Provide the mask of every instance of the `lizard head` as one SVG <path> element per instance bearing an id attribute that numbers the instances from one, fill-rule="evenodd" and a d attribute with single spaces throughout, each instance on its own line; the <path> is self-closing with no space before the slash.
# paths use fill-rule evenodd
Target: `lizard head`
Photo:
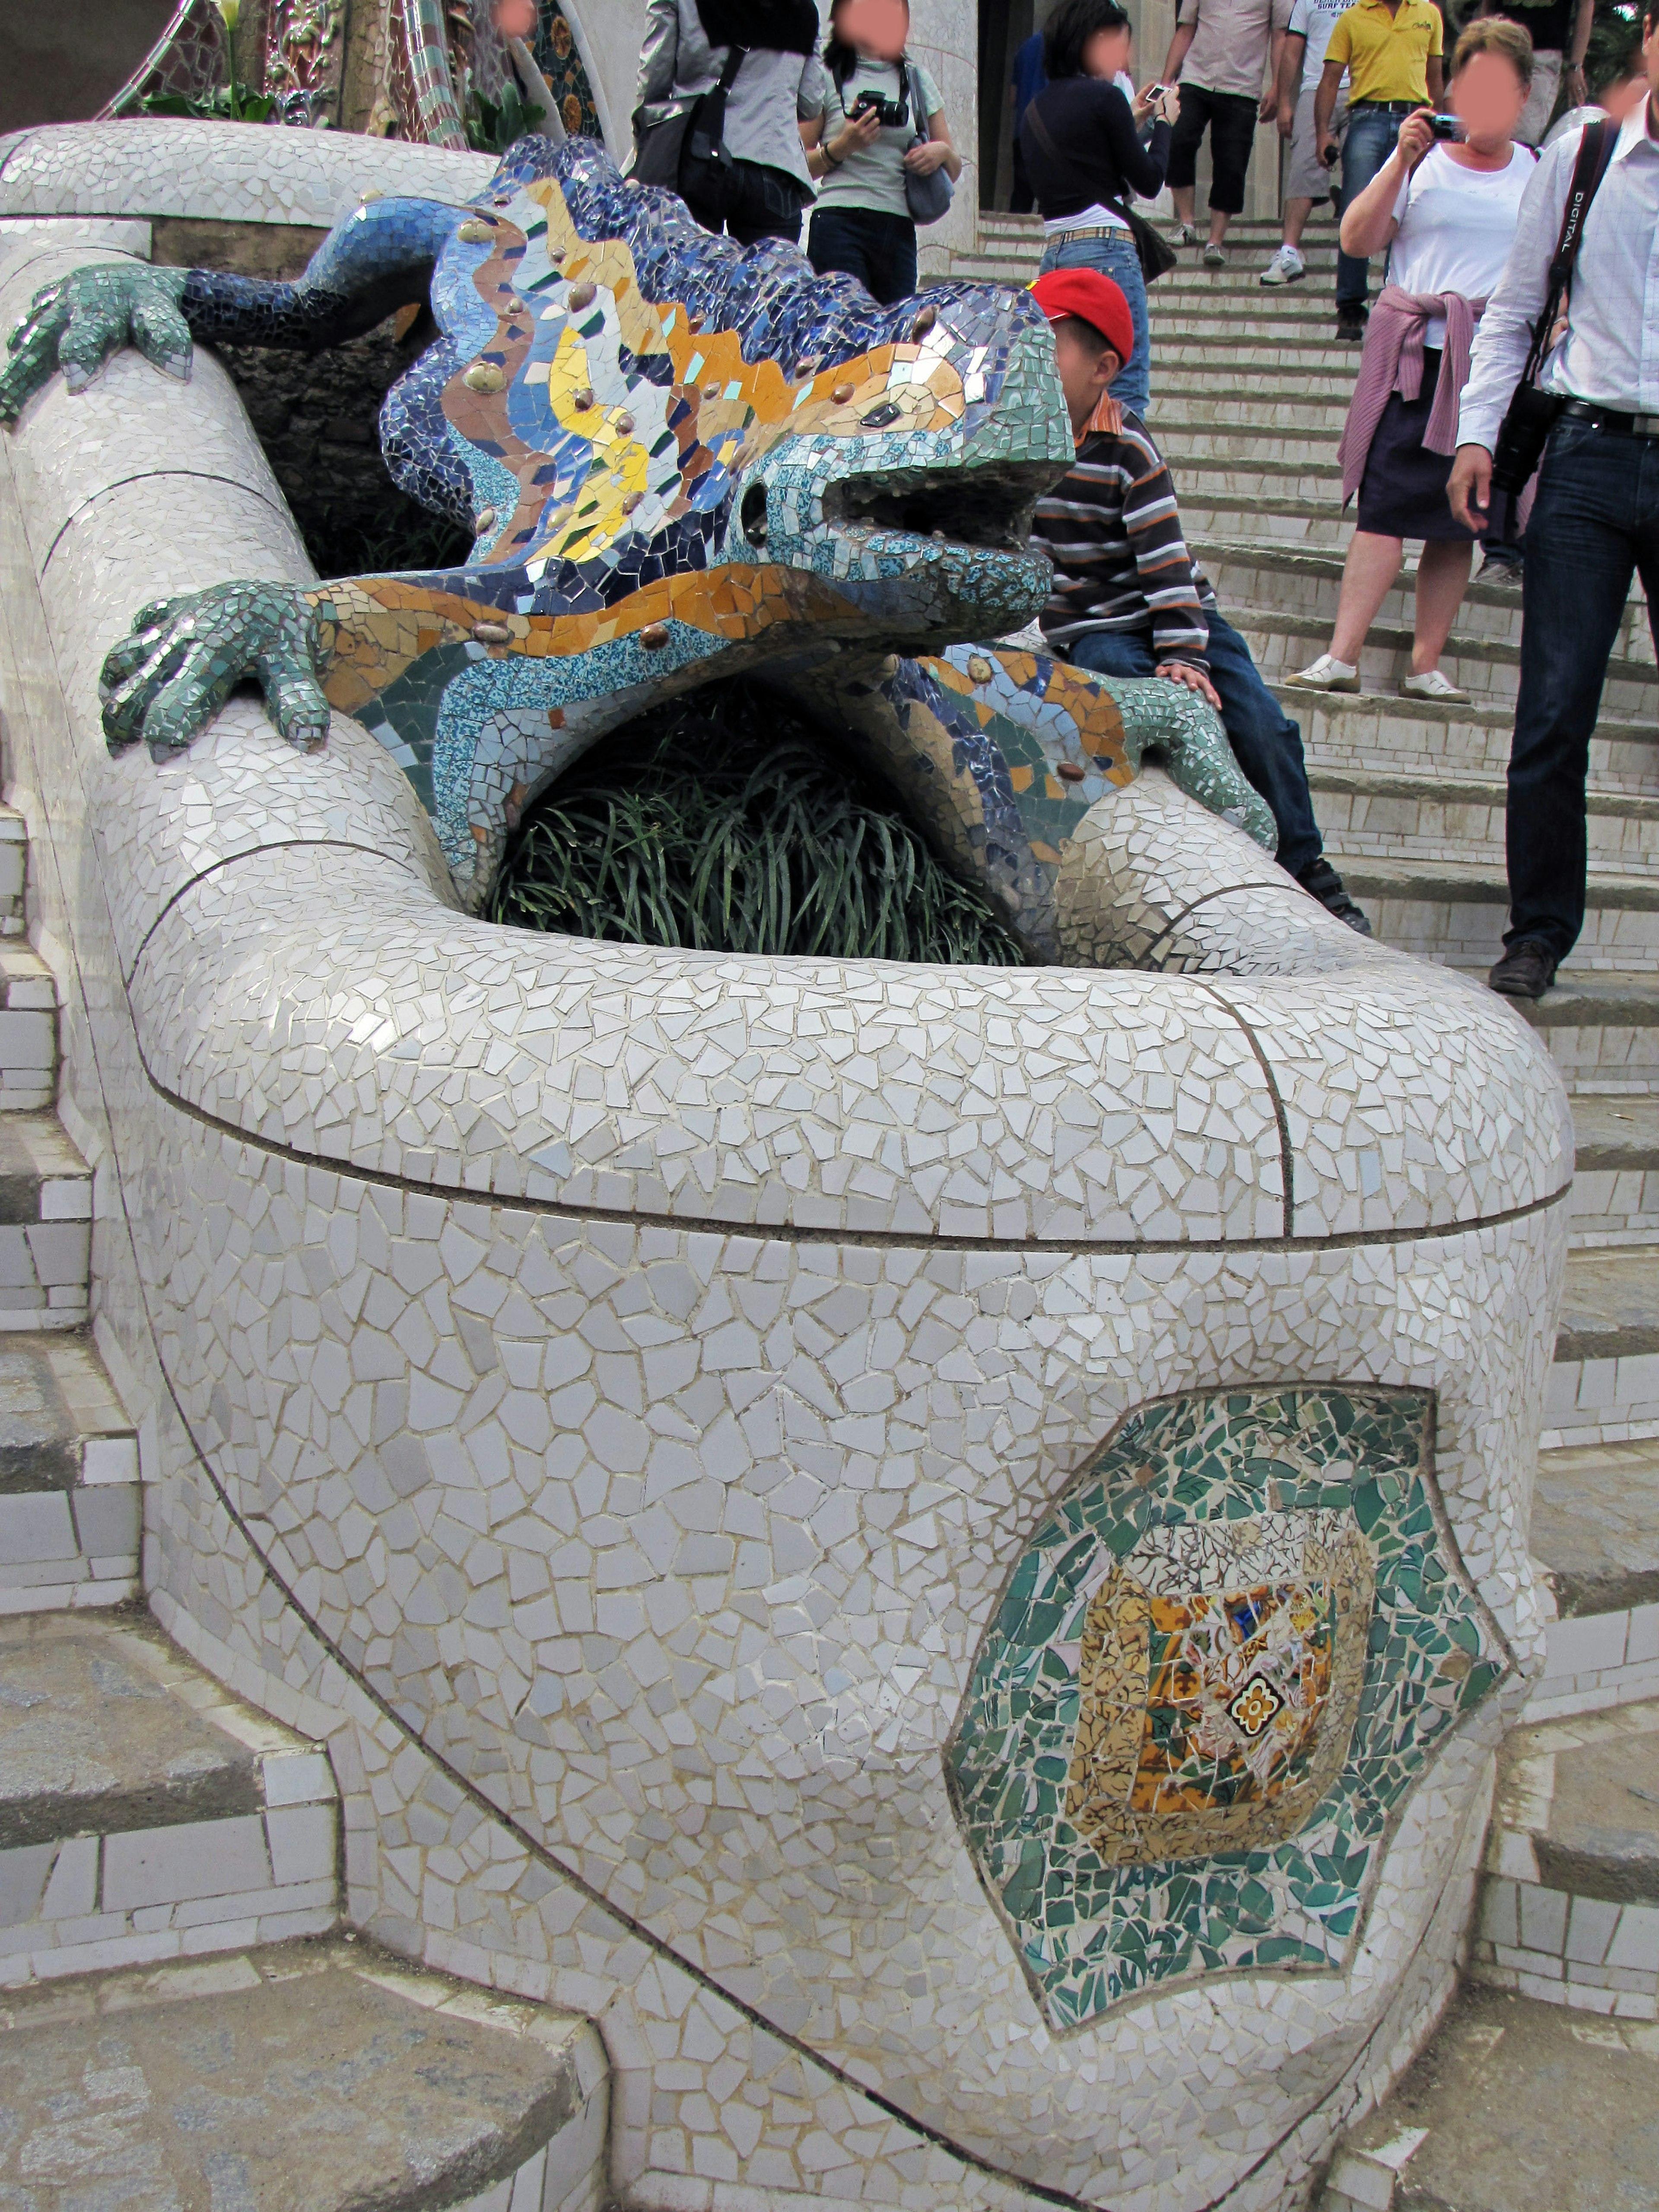
<path id="1" fill-rule="evenodd" d="M 1045 324 L 1023 292 L 951 283 L 884 309 L 847 277 L 818 278 L 795 249 L 775 242 L 745 252 L 700 229 L 672 196 L 625 183 L 593 140 L 522 140 L 447 243 L 432 299 L 443 336 L 388 403 L 385 445 L 396 472 L 399 452 L 421 454 L 418 495 L 431 501 L 434 453 L 441 453 L 449 502 L 478 533 L 466 577 L 500 604 L 614 608 L 647 583 L 697 578 L 707 615 L 730 641 L 740 627 L 780 647 L 801 626 L 907 650 L 1004 631 L 1029 620 L 1048 592 L 1048 563 L 1026 547 L 1030 507 L 1071 461 L 1073 445 Z"/>

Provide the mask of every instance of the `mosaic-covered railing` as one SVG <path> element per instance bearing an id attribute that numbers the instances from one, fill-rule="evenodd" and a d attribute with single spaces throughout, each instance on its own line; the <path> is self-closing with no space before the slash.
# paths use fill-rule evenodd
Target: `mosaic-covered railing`
<path id="1" fill-rule="evenodd" d="M 167 1625 L 241 1691 L 328 1741 L 343 1787 L 353 1915 L 410 1952 L 594 2014 L 617 2069 L 612 2184 L 639 2204 L 751 2204 L 759 2191 L 993 2208 L 1058 2201 L 1149 2212 L 1289 2204 L 1341 2124 L 1400 2067 L 1451 1986 L 1498 1735 L 1542 1648 L 1525 1527 L 1564 1237 L 1571 1143 L 1559 1083 L 1524 1026 L 1467 982 L 1361 943 L 1271 875 L 1257 846 L 1149 770 L 1104 787 L 1068 828 L 1054 879 L 1089 930 L 1063 951 L 1144 963 L 993 970 L 730 958 L 504 933 L 460 911 L 426 810 L 387 745 L 338 710 L 320 753 L 288 750 L 245 697 L 171 762 L 104 749 L 97 672 L 140 602 L 250 577 L 304 593 L 315 581 L 231 385 L 204 349 L 186 386 L 125 351 L 78 397 L 52 380 L 4 444 L 7 768 L 35 842 L 34 925 L 69 981 L 64 1115 L 100 1167 L 94 1245 L 100 1336 L 144 1437 L 148 1588 Z M 0 276 L 8 324 L 47 277 L 89 255 L 31 235 Z M 270 134 L 303 164 L 346 158 L 308 134 Z"/>

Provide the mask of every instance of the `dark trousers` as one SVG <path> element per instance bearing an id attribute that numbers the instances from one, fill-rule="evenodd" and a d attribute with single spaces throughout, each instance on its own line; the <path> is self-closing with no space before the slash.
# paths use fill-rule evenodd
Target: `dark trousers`
<path id="1" fill-rule="evenodd" d="M 1012 178 L 1010 199 L 1010 211 L 1015 213 L 1028 213 L 1033 210 L 1035 204 L 1034 192 L 1026 172 L 1018 131 L 1017 126 L 1012 143 Z"/>
<path id="2" fill-rule="evenodd" d="M 812 212 L 806 252 L 817 274 L 845 273 L 857 279 L 878 303 L 886 305 L 908 297 L 917 289 L 917 252 L 915 223 L 908 218 L 874 210 L 819 206 Z"/>
<path id="3" fill-rule="evenodd" d="M 1507 793 L 1506 844 L 1511 915 L 1504 942 L 1541 941 L 1559 962 L 1570 951 L 1582 930 L 1587 890 L 1586 785 L 1589 745 L 1610 656 L 1624 613 L 1633 570 L 1641 574 L 1652 626 L 1659 603 L 1659 444 L 1601 430 L 1583 421 L 1567 420 L 1551 434 L 1526 534 L 1520 682 Z"/>
<path id="4" fill-rule="evenodd" d="M 1351 106 L 1341 151 L 1341 207 L 1346 210 L 1374 179 L 1390 157 L 1397 142 L 1401 123 L 1408 110 L 1407 106 Z M 1336 301 L 1338 307 L 1364 305 L 1368 295 L 1369 259 L 1343 252 L 1339 246 L 1337 264 Z"/>
<path id="5" fill-rule="evenodd" d="M 804 194 L 794 179 L 763 165 L 740 159 L 733 161 L 719 199 L 703 199 L 692 190 L 683 193 L 689 211 L 702 228 L 717 235 L 723 232 L 744 246 L 774 236 L 796 244 L 799 237 Z"/>
<path id="6" fill-rule="evenodd" d="M 1182 82 L 1180 88 L 1180 112 L 1171 137 L 1166 179 L 1170 185 L 1185 188 L 1194 185 L 1196 158 L 1206 127 L 1211 132 L 1212 173 L 1208 201 L 1209 209 L 1237 216 L 1243 208 L 1245 180 L 1257 123 L 1258 102 L 1249 96 L 1218 93 Z"/>
<path id="7" fill-rule="evenodd" d="M 1299 725 L 1289 719 L 1262 681 L 1243 639 L 1212 607 L 1206 610 L 1209 629 L 1207 656 L 1211 680 L 1222 702 L 1222 716 L 1231 746 L 1248 780 L 1267 802 L 1279 830 L 1279 864 L 1298 877 L 1321 856 L 1322 847 L 1308 786 Z M 1072 650 L 1075 665 L 1102 675 L 1139 678 L 1154 676 L 1158 664 L 1150 630 L 1126 632 L 1097 632 L 1084 636 Z"/>

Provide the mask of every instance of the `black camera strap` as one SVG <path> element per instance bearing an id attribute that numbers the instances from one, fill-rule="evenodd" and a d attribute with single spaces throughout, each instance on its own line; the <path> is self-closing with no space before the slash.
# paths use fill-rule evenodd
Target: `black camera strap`
<path id="1" fill-rule="evenodd" d="M 1570 299 L 1572 277 L 1589 212 L 1617 146 L 1618 130 L 1610 118 L 1591 124 L 1585 129 L 1577 156 L 1554 256 L 1549 264 L 1546 300 L 1533 329 L 1532 343 L 1520 380 L 1523 385 L 1535 383 L 1561 313 Z"/>

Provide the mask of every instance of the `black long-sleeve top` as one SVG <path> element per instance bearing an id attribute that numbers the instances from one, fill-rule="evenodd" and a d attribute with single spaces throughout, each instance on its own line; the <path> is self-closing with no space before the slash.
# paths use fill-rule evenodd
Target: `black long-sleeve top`
<path id="1" fill-rule="evenodd" d="M 1052 82 L 1030 103 L 1022 127 L 1021 142 L 1026 173 L 1044 219 L 1065 218 L 1098 203 L 1126 202 L 1130 192 L 1151 198 L 1164 185 L 1170 140 L 1170 127 L 1160 118 L 1144 148 L 1137 134 L 1129 102 L 1118 86 L 1099 78 L 1077 77 Z M 1032 125 L 1038 116 L 1055 150 L 1050 151 Z"/>

